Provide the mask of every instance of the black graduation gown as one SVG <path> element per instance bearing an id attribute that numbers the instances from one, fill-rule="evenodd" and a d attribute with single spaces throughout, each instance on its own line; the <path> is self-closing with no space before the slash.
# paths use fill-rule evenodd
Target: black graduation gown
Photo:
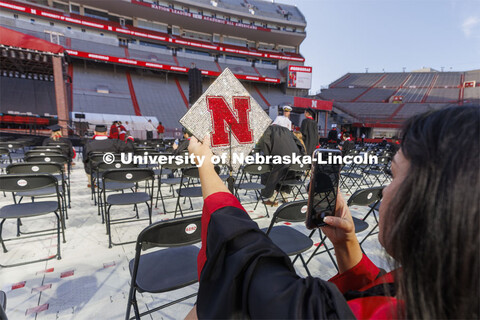
<path id="1" fill-rule="evenodd" d="M 337 142 L 338 140 L 338 134 L 336 130 L 330 130 L 328 134 L 328 141 L 330 142 L 332 141 Z"/>
<path id="2" fill-rule="evenodd" d="M 342 155 L 346 155 L 352 150 L 355 148 L 355 143 L 352 141 L 348 140 L 343 143 L 342 151 Z"/>
<path id="3" fill-rule="evenodd" d="M 265 155 L 277 155 L 281 156 L 288 155 L 290 156 L 294 153 L 298 155 L 304 153 L 303 147 L 300 141 L 295 137 L 291 131 L 284 127 L 276 125 L 273 125 L 267 128 L 259 142 L 258 146 Z M 272 171 L 268 174 L 262 175 L 261 183 L 265 185 L 265 187 L 261 192 L 262 197 L 268 198 L 272 196 L 275 189 L 278 189 L 277 184 L 284 178 L 288 171 L 289 165 L 287 164 L 272 164 Z"/>
<path id="4" fill-rule="evenodd" d="M 185 139 L 180 141 L 178 147 L 173 153 L 175 156 L 179 155 L 183 155 L 184 153 L 188 151 L 189 141 L 191 140 L 187 139 Z"/>
<path id="5" fill-rule="evenodd" d="M 72 142 L 69 139 L 61 137 L 57 140 L 53 140 L 52 138 L 47 138 L 43 140 L 42 145 L 45 146 L 54 146 L 59 143 L 65 144 L 67 145 L 61 145 L 62 153 L 66 156 L 71 160 L 71 158 L 72 160 L 74 155 Z"/>
<path id="6" fill-rule="evenodd" d="M 199 319 L 228 319 L 232 318 L 277 319 L 355 319 L 345 299 L 334 284 L 313 277 L 301 278 L 296 274 L 289 257 L 266 236 L 251 219 L 234 197 L 228 193 L 216 193 L 205 199 L 202 220 L 202 248 L 199 255 L 199 287 L 197 305 L 197 314 Z"/>
<path id="7" fill-rule="evenodd" d="M 308 155 L 312 155 L 314 150 L 319 143 L 318 127 L 316 122 L 311 119 L 307 118 L 302 121 L 300 132 L 302 133 L 303 139 L 306 149 L 307 156 Z"/>
<path id="8" fill-rule="evenodd" d="M 130 143 L 125 143 L 124 141 L 116 139 L 110 139 L 100 140 L 94 139 L 87 142 L 84 147 L 83 154 L 83 161 L 85 165 L 85 170 L 87 174 L 91 174 L 91 169 L 88 157 L 89 154 L 93 152 L 110 152 L 114 153 L 129 152 L 133 152 L 133 145 Z"/>

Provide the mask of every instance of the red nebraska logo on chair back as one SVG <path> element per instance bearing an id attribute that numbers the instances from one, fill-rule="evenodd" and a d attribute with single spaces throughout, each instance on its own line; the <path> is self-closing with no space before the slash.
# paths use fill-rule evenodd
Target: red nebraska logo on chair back
<path id="1" fill-rule="evenodd" d="M 207 107 L 211 115 L 213 131 L 211 135 L 211 141 L 212 147 L 225 146 L 229 145 L 229 127 L 231 128 L 232 134 L 240 144 L 249 144 L 253 143 L 253 133 L 250 127 L 249 115 L 250 109 L 250 98 L 246 96 L 233 97 L 232 106 L 230 106 L 222 96 L 207 96 L 206 99 L 207 103 Z"/>

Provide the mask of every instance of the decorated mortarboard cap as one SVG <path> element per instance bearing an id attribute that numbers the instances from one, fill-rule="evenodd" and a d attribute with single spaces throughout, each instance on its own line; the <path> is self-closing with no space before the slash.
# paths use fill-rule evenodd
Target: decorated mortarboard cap
<path id="1" fill-rule="evenodd" d="M 63 128 L 59 125 L 58 124 L 52 125 L 47 128 L 55 132 L 55 131 L 59 131 Z"/>
<path id="2" fill-rule="evenodd" d="M 95 131 L 98 132 L 105 132 L 107 131 L 107 127 L 104 125 L 96 125 L 95 127 Z"/>
<path id="3" fill-rule="evenodd" d="M 307 110 L 312 116 L 316 115 L 316 111 L 314 109 L 310 108 L 307 109 Z"/>
<path id="4" fill-rule="evenodd" d="M 230 155 L 248 155 L 272 121 L 262 108 L 230 70 L 226 68 L 222 73 L 208 88 L 179 121 L 187 129 L 201 142 L 207 134 L 211 135 L 210 140 L 212 151 L 215 155 L 221 156 L 226 155 L 225 161 L 231 164 L 234 171 L 239 170 L 241 163 L 237 161 L 230 161 Z"/>

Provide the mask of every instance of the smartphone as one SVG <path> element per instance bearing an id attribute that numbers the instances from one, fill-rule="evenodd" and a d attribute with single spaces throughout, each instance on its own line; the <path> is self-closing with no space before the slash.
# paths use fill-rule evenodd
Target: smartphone
<path id="1" fill-rule="evenodd" d="M 333 216 L 335 212 L 338 189 L 341 164 L 332 163 L 324 164 L 317 161 L 312 165 L 312 169 L 308 197 L 308 202 L 306 220 L 306 227 L 309 229 L 314 229 L 326 225 L 323 220 L 327 216 Z M 341 155 L 341 151 L 337 149 L 317 149 L 314 153 L 314 159 L 321 159 L 322 161 L 327 161 Z"/>

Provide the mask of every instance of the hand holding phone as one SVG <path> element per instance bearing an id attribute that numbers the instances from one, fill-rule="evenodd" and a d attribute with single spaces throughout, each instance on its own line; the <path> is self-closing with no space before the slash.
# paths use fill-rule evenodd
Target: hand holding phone
<path id="1" fill-rule="evenodd" d="M 317 228 L 326 225 L 323 219 L 327 216 L 334 216 L 335 214 L 336 205 L 339 181 L 339 177 L 341 166 L 340 164 L 319 164 L 317 161 L 312 167 L 311 177 L 309 189 L 308 204 L 306 222 L 306 227 L 309 229 Z M 328 155 L 331 154 L 333 159 L 337 155 L 342 155 L 339 149 L 317 149 L 314 153 L 314 159 L 320 159 L 319 154 L 322 153 L 322 159 L 329 159 Z"/>

